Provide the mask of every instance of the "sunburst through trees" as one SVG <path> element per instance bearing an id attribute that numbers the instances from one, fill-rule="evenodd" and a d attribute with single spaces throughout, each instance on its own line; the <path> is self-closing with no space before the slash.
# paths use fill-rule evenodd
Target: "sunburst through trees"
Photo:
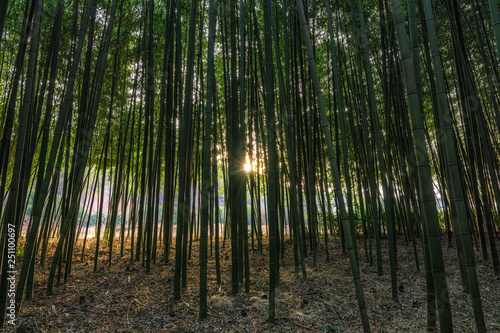
<path id="1" fill-rule="evenodd" d="M 146 0 L 0 1 L 0 214 L 1 239 L 0 324 L 6 327 L 22 314 L 22 302 L 34 297 L 35 281 L 44 285 L 48 295 L 57 294 L 60 285 L 70 281 L 74 266 L 91 259 L 93 274 L 121 260 L 150 273 L 156 265 L 171 265 L 172 301 L 185 298 L 190 268 L 199 264 L 199 318 L 210 316 L 211 283 L 227 289 L 233 295 L 250 293 L 253 287 L 254 252 L 265 255 L 267 323 L 278 323 L 280 285 L 289 255 L 297 281 L 320 269 L 319 260 L 336 261 L 344 254 L 352 283 L 358 314 L 357 330 L 383 329 L 371 319 L 362 269 L 365 264 L 379 277 L 389 274 L 390 299 L 396 303 L 405 297 L 400 282 L 401 266 L 409 266 L 425 280 L 426 323 L 418 327 L 450 332 L 456 323 L 442 241 L 455 249 L 461 287 L 469 295 L 476 331 L 485 332 L 499 323 L 488 323 L 477 265 L 488 265 L 491 279 L 500 275 L 500 261 L 497 248 L 500 229 L 500 71 L 500 9 L 498 0 L 442 1 L 420 0 L 283 1 L 259 0 Z M 412 260 L 399 255 L 403 247 L 413 254 Z M 48 275 L 45 282 L 36 281 L 41 271 Z"/>

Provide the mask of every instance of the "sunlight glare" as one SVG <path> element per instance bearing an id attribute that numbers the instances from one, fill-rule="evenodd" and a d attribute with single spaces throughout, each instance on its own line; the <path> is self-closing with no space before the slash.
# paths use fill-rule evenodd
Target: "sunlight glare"
<path id="1" fill-rule="evenodd" d="M 244 168 L 246 172 L 250 172 L 252 170 L 252 166 L 248 160 L 247 161 L 244 167 Z"/>

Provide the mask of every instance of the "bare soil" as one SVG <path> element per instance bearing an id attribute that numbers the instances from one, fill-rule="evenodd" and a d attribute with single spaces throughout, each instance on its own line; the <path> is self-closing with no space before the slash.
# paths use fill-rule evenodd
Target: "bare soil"
<path id="1" fill-rule="evenodd" d="M 108 252 L 106 244 L 102 242 L 98 270 L 93 273 L 93 255 L 95 240 L 88 242 L 85 257 L 81 262 L 81 245 L 76 247 L 73 270 L 68 282 L 55 288 L 53 296 L 46 296 L 46 285 L 49 267 L 37 268 L 33 298 L 23 302 L 21 311 L 17 318 L 18 328 L 28 332 L 336 332 L 363 332 L 347 254 L 342 254 L 339 239 L 329 240 L 330 261 L 326 260 L 324 244 L 319 246 L 317 267 L 312 269 L 312 258 L 306 258 L 307 280 L 295 274 L 291 242 L 286 243 L 287 251 L 280 270 L 280 281 L 276 295 L 276 324 L 267 324 L 269 263 L 266 248 L 263 255 L 257 251 L 250 252 L 251 287 L 249 293 L 231 294 L 230 268 L 231 256 L 228 242 L 221 252 L 222 285 L 216 285 L 215 262 L 213 256 L 209 258 L 208 319 L 198 320 L 199 286 L 198 241 L 193 242 L 192 256 L 188 263 L 187 287 L 183 290 L 181 300 L 173 300 L 173 286 L 174 272 L 173 257 L 175 249 L 171 251 L 171 261 L 166 263 L 158 259 L 148 274 L 139 262 L 130 265 L 129 243 L 126 247 L 123 258 L 119 258 L 119 250 L 115 249 L 113 266 L 107 267 Z M 398 301 L 392 301 L 387 246 L 383 244 L 384 276 L 377 276 L 376 265 L 370 266 L 366 261 L 361 240 L 358 240 L 362 281 L 372 332 L 426 332 L 426 300 L 424 268 L 417 272 L 411 244 L 407 246 L 402 240 L 398 240 Z M 443 247 L 455 332 L 476 332 L 470 294 L 463 293 L 455 248 L 448 249 L 443 240 Z M 500 332 L 500 276 L 494 276 L 490 260 L 484 261 L 477 253 L 476 260 L 486 323 L 489 332 Z M 15 327 L 7 327 L 6 332 L 15 332 Z M 419 251 L 419 258 L 422 263 L 422 255 Z"/>

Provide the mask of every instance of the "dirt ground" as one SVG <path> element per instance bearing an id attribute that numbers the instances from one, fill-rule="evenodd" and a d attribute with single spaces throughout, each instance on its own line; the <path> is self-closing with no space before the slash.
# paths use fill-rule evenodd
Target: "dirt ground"
<path id="1" fill-rule="evenodd" d="M 250 252 L 251 287 L 249 293 L 231 294 L 230 271 L 231 256 L 228 243 L 221 253 L 222 285 L 216 285 L 215 260 L 209 257 L 208 319 L 198 320 L 199 289 L 198 241 L 193 243 L 193 252 L 188 264 L 188 282 L 179 301 L 173 300 L 173 284 L 174 272 L 173 257 L 175 250 L 171 250 L 171 263 L 159 262 L 153 265 L 150 273 L 146 273 L 140 262 L 129 265 L 130 252 L 127 245 L 123 258 L 119 258 L 118 249 L 112 267 L 107 267 L 107 247 L 102 242 L 98 272 L 93 272 L 93 252 L 95 241 L 88 243 L 85 260 L 81 262 L 81 245 L 77 247 L 72 275 L 67 283 L 55 288 L 53 296 L 46 296 L 46 284 L 49 267 L 37 268 L 34 298 L 23 302 L 17 321 L 22 331 L 45 332 L 363 332 L 347 255 L 341 253 L 339 239 L 329 241 L 330 261 L 326 261 L 324 243 L 319 247 L 317 269 L 312 269 L 312 258 L 306 258 L 307 281 L 294 273 L 292 244 L 288 241 L 286 254 L 280 272 L 280 280 L 276 295 L 276 324 L 266 323 L 268 307 L 268 256 L 255 251 Z M 417 272 L 411 245 L 407 246 L 400 240 L 398 244 L 398 279 L 399 301 L 392 301 L 391 296 L 387 243 L 383 244 L 384 276 L 377 276 L 376 267 L 367 264 L 359 239 L 362 281 L 372 332 L 424 332 L 426 328 L 426 300 L 424 270 Z M 455 248 L 448 249 L 443 241 L 443 246 L 455 332 L 476 332 L 470 295 L 462 292 Z M 490 260 L 485 261 L 476 255 L 485 318 L 489 332 L 500 332 L 500 276 L 494 276 Z M 5 332 L 14 332 L 14 327 L 8 327 Z"/>

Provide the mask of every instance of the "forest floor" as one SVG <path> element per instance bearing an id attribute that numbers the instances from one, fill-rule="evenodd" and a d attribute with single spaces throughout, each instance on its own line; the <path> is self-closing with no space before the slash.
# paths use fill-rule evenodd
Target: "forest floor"
<path id="1" fill-rule="evenodd" d="M 95 240 L 88 242 L 84 262 L 81 261 L 81 243 L 76 249 L 73 270 L 68 282 L 55 288 L 53 296 L 46 296 L 46 285 L 49 267 L 37 268 L 33 299 L 23 302 L 21 311 L 17 318 L 17 326 L 23 326 L 21 331 L 48 332 L 338 332 L 363 332 L 347 255 L 341 253 L 339 238 L 329 241 L 330 259 L 327 263 L 323 243 L 319 247 L 317 269 L 312 269 L 312 258 L 306 258 L 307 277 L 305 281 L 294 273 L 292 244 L 288 242 L 276 294 L 276 324 L 266 323 L 268 307 L 268 255 L 252 250 L 250 254 L 251 285 L 249 293 L 242 292 L 234 297 L 231 293 L 230 270 L 231 256 L 228 241 L 225 249 L 221 249 L 222 285 L 216 285 L 215 260 L 209 257 L 208 286 L 208 319 L 198 320 L 199 290 L 198 242 L 193 242 L 192 257 L 188 264 L 187 288 L 183 290 L 181 300 L 173 301 L 173 288 L 174 266 L 172 262 L 154 264 L 148 274 L 138 261 L 130 266 L 128 245 L 123 258 L 119 258 L 119 251 L 115 250 L 113 266 L 107 267 L 108 254 L 104 242 L 100 253 L 98 270 L 93 272 L 93 252 Z M 402 240 L 398 241 L 398 279 L 399 301 L 392 301 L 387 247 L 387 243 L 383 244 L 384 276 L 377 276 L 376 265 L 372 266 L 366 263 L 361 241 L 359 239 L 362 281 L 372 332 L 426 332 L 426 299 L 424 269 L 417 273 L 411 244 L 406 246 Z M 455 332 L 476 332 L 470 295 L 463 293 L 455 248 L 448 249 L 444 240 L 443 247 Z M 494 276 L 490 260 L 485 261 L 477 255 L 477 270 L 480 282 L 485 319 L 489 332 L 500 332 L 500 276 Z M 11 326 L 6 332 L 15 331 Z M 171 250 L 171 259 L 175 251 Z"/>

